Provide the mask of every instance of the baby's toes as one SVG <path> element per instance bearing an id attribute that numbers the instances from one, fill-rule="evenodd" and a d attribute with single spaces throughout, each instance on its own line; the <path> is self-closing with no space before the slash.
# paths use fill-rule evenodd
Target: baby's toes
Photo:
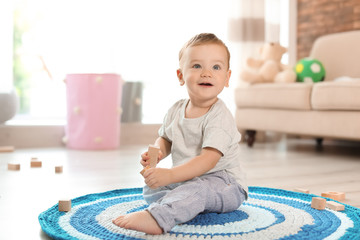
<path id="1" fill-rule="evenodd" d="M 119 217 L 111 221 L 115 224 L 115 225 L 120 226 L 121 223 L 123 222 L 124 216 L 119 216 Z"/>

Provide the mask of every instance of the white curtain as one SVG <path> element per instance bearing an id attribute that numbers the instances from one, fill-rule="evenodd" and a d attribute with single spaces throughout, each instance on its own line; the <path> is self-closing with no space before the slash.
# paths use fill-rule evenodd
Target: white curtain
<path id="1" fill-rule="evenodd" d="M 255 56 L 258 48 L 262 45 L 265 40 L 265 7 L 264 0 L 231 0 L 233 2 L 229 20 L 229 40 L 237 44 L 238 49 L 237 53 L 241 55 L 238 58 L 241 64 L 242 65 L 247 56 Z"/>
<path id="2" fill-rule="evenodd" d="M 228 36 L 232 44 L 236 48 L 236 52 L 231 54 L 237 54 L 236 58 L 237 58 L 242 69 L 245 65 L 245 61 L 248 57 L 252 57 L 256 58 L 260 57 L 259 50 L 262 45 L 266 42 L 280 42 L 280 22 L 281 0 L 232 0 L 232 2 L 228 24 Z"/>
<path id="3" fill-rule="evenodd" d="M 265 0 L 265 41 L 268 42 L 280 42 L 280 27 L 281 5 L 281 1 L 279 0 Z"/>

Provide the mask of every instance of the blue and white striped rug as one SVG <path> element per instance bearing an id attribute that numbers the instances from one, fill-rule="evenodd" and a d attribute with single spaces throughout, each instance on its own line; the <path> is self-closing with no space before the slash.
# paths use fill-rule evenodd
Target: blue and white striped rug
<path id="1" fill-rule="evenodd" d="M 329 209 L 323 210 L 316 210 L 311 207 L 311 199 L 314 195 L 261 187 L 249 187 L 249 198 L 237 211 L 222 214 L 210 213 L 201 214 L 192 220 L 184 224 L 176 226 L 169 233 L 155 236 L 142 233 L 136 231 L 123 229 L 113 224 L 112 220 L 119 215 L 144 209 L 148 206 L 143 199 L 141 188 L 115 190 L 102 193 L 91 194 L 76 198 L 72 200 L 72 208 L 70 212 L 59 212 L 57 204 L 39 215 L 39 221 L 44 233 L 55 239 L 161 239 L 165 240 L 178 239 L 301 239 L 360 239 L 360 209 L 345 204 L 345 211 L 336 212 Z"/>

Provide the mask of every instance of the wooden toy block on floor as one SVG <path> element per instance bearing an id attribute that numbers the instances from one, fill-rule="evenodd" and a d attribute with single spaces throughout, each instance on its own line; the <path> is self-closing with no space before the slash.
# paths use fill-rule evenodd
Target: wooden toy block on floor
<path id="1" fill-rule="evenodd" d="M 55 173 L 62 173 L 63 171 L 63 166 L 55 166 Z"/>
<path id="2" fill-rule="evenodd" d="M 345 210 L 345 206 L 342 204 L 332 201 L 328 201 L 326 204 L 326 207 L 335 211 L 341 211 Z"/>
<path id="3" fill-rule="evenodd" d="M 8 163 L 8 170 L 16 170 L 14 171 L 19 170 L 20 170 L 20 164 L 16 163 Z"/>
<path id="4" fill-rule="evenodd" d="M 58 210 L 62 212 L 67 212 L 71 210 L 71 199 L 68 199 L 64 200 L 59 200 L 58 206 Z"/>
<path id="5" fill-rule="evenodd" d="M 332 191 L 328 192 L 324 192 L 320 194 L 322 195 L 320 196 L 330 198 L 337 201 L 341 201 L 345 200 L 345 193 L 343 192 L 339 192 Z"/>
<path id="6" fill-rule="evenodd" d="M 295 188 L 294 191 L 303 193 L 307 193 L 307 194 L 311 192 L 307 189 L 299 188 Z"/>
<path id="7" fill-rule="evenodd" d="M 32 168 L 35 167 L 42 167 L 42 162 L 40 161 L 36 158 L 32 158 L 31 160 L 31 164 L 30 164 Z"/>
<path id="8" fill-rule="evenodd" d="M 311 207 L 318 210 L 324 210 L 326 206 L 326 199 L 319 197 L 314 197 L 312 198 Z"/>
<path id="9" fill-rule="evenodd" d="M 15 148 L 13 147 L 15 146 L 0 146 L 0 153 L 3 152 L 13 152 Z"/>

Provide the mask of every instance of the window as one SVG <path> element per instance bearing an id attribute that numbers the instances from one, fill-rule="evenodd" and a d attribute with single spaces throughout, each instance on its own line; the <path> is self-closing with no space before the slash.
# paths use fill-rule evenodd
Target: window
<path id="1" fill-rule="evenodd" d="M 36 0 L 16 0 L 14 5 L 15 13 L 14 35 L 20 37 L 14 42 L 15 54 L 15 84 L 21 97 L 21 114 L 34 118 L 59 119 L 65 122 L 66 114 L 66 95 L 63 80 L 67 73 L 119 73 L 125 81 L 140 81 L 144 83 L 143 100 L 143 123 L 160 123 L 168 108 L 179 99 L 187 97 L 185 87 L 180 87 L 176 75 L 176 70 L 178 66 L 178 52 L 184 43 L 195 34 L 202 32 L 213 32 L 227 44 L 232 54 L 231 67 L 233 72 L 229 89 L 225 89 L 221 96 L 230 108 L 234 109 L 233 96 L 233 89 L 236 85 L 240 65 L 237 61 L 237 57 L 232 52 L 238 49 L 228 41 L 227 24 L 231 1 L 213 0 L 173 0 L 70 0 L 56 1 Z"/>
<path id="2" fill-rule="evenodd" d="M 20 55 L 21 62 L 28 79 L 27 84 L 23 84 L 22 97 L 26 98 L 22 106 L 22 113 L 28 113 L 34 118 L 65 118 L 65 87 L 62 81 L 66 73 L 103 72 L 113 72 L 118 73 L 127 81 L 140 81 L 144 83 L 143 102 L 143 122 L 148 123 L 161 122 L 164 114 L 170 105 L 178 99 L 186 96 L 184 88 L 179 87 L 176 76 L 176 70 L 178 66 L 178 52 L 184 42 L 198 32 L 213 32 L 226 42 L 227 30 L 227 14 L 228 8 L 227 3 L 219 0 L 200 0 L 196 1 L 188 0 L 175 1 L 157 0 L 97 0 L 93 1 L 77 0 L 52 1 L 40 0 L 18 0 L 15 5 L 17 21 L 22 32 L 21 45 L 17 51 Z M 157 109 L 155 115 L 153 109 Z"/>
<path id="3" fill-rule="evenodd" d="M 12 5 L 2 1 L 0 4 L 0 29 L 2 32 L 0 39 L 0 73 L 1 77 L 0 84 L 0 92 L 7 92 L 11 91 L 12 87 L 11 81 L 12 79 L 12 48 L 13 44 L 12 39 L 13 31 L 12 20 L 13 16 L 12 9 Z"/>

